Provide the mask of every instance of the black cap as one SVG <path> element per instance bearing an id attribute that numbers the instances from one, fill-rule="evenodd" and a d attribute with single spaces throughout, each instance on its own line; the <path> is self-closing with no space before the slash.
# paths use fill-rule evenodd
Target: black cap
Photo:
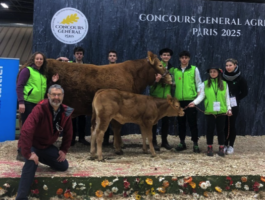
<path id="1" fill-rule="evenodd" d="M 172 50 L 168 48 L 163 48 L 165 49 L 161 49 L 159 52 L 159 55 L 162 55 L 164 53 L 170 53 L 170 57 L 171 56 L 173 55 L 173 51 Z"/>
<path id="2" fill-rule="evenodd" d="M 221 68 L 217 67 L 212 67 L 207 69 L 207 73 L 209 73 L 211 69 L 217 69 L 215 70 L 219 71 L 219 73 L 223 73 L 223 70 Z"/>

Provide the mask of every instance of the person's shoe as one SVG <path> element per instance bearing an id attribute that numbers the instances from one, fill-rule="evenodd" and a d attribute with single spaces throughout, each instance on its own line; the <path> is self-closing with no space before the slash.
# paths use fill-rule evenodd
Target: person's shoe
<path id="1" fill-rule="evenodd" d="M 227 149 L 227 154 L 233 154 L 234 152 L 234 148 L 231 146 L 230 145 Z"/>
<path id="2" fill-rule="evenodd" d="M 85 145 L 90 145 L 90 143 L 84 139 L 79 139 L 79 142 Z"/>
<path id="3" fill-rule="evenodd" d="M 180 143 L 180 145 L 179 143 L 175 149 L 177 151 L 183 151 L 183 150 L 187 149 L 186 146 L 186 144 L 184 144 Z"/>
<path id="4" fill-rule="evenodd" d="M 156 142 L 154 143 L 153 144 L 155 151 L 160 151 L 160 147 L 158 146 Z"/>
<path id="5" fill-rule="evenodd" d="M 224 157 L 225 155 L 224 150 L 224 146 L 220 146 L 219 148 L 218 155 Z"/>
<path id="6" fill-rule="evenodd" d="M 161 147 L 163 147 L 168 150 L 171 150 L 173 148 L 167 143 L 169 142 L 165 142 L 163 143 L 162 141 Z"/>
<path id="7" fill-rule="evenodd" d="M 228 146 L 225 145 L 224 148 L 224 153 L 227 153 Z"/>
<path id="8" fill-rule="evenodd" d="M 17 151 L 18 153 L 16 159 L 16 160 L 20 161 L 25 162 L 25 158 L 22 156 L 21 151 Z"/>
<path id="9" fill-rule="evenodd" d="M 212 146 L 208 146 L 207 155 L 208 156 L 213 156 L 213 151 Z"/>
<path id="10" fill-rule="evenodd" d="M 193 148 L 193 152 L 198 153 L 200 153 L 200 149 L 199 149 L 198 145 L 194 145 Z"/>

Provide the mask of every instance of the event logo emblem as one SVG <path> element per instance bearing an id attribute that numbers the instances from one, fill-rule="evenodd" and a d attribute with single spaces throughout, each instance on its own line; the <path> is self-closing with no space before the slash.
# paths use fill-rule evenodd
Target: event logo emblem
<path id="1" fill-rule="evenodd" d="M 84 38 L 87 34 L 89 26 L 86 18 L 84 14 L 80 11 L 74 8 L 68 7 L 60 10 L 56 12 L 52 19 L 51 24 L 51 29 L 53 34 L 56 38 L 58 40 L 63 43 L 68 44 L 74 44 L 79 42 L 84 39 Z"/>

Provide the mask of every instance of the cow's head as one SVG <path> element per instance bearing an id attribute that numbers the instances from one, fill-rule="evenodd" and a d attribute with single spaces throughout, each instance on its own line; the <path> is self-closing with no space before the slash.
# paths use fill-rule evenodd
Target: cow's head
<path id="1" fill-rule="evenodd" d="M 159 59 L 158 60 L 157 55 L 153 54 L 152 52 L 148 51 L 148 55 L 147 59 L 150 64 L 151 64 L 156 73 L 158 73 L 164 76 L 165 76 L 167 70 L 163 66 Z"/>
<path id="2" fill-rule="evenodd" d="M 185 114 L 184 110 L 182 110 L 184 109 L 180 107 L 180 104 L 178 100 L 170 95 L 167 95 L 167 100 L 171 107 L 171 109 L 172 113 L 169 114 L 173 114 L 170 116 L 184 116 Z M 167 116 L 169 116 L 168 114 Z"/>

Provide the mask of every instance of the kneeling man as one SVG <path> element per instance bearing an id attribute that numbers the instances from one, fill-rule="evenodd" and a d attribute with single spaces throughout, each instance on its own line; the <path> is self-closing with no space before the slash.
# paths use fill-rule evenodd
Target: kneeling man
<path id="1" fill-rule="evenodd" d="M 34 179 L 35 173 L 40 162 L 51 167 L 52 169 L 60 171 L 66 171 L 68 168 L 68 162 L 66 159 L 66 154 L 71 144 L 73 131 L 72 128 L 72 124 L 71 115 L 74 109 L 62 104 L 64 93 L 63 88 L 59 85 L 55 84 L 50 87 L 48 91 L 48 99 L 45 99 L 35 106 L 31 113 L 26 120 L 21 130 L 21 135 L 19 141 L 19 145 L 21 148 L 21 152 L 25 159 L 25 163 L 23 167 L 17 195 L 16 199 L 18 200 L 27 199 L 31 185 Z M 60 149 L 54 146 L 53 144 L 62 132 L 63 137 Z"/>

